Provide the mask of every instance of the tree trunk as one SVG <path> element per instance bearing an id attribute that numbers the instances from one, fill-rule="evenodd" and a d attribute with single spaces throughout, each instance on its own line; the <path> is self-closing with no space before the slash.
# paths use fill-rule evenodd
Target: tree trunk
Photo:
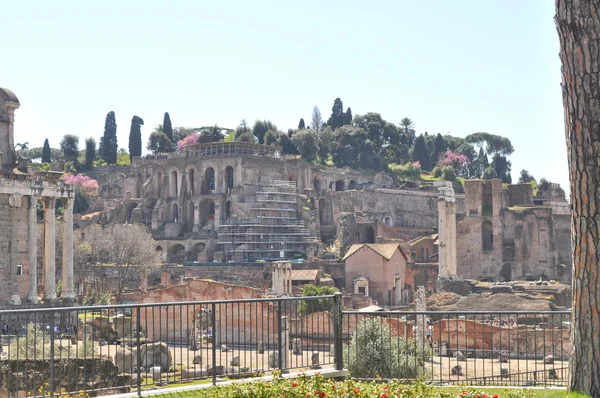
<path id="1" fill-rule="evenodd" d="M 556 0 L 556 13 L 555 20 L 560 40 L 560 54 L 562 65 L 562 83 L 567 149 L 570 173 L 572 224 L 573 272 L 573 303 L 572 346 L 569 387 L 571 391 L 578 391 L 594 397 L 600 397 L 600 215 L 598 211 L 600 204 L 600 68 L 598 54 L 600 43 L 600 0 Z"/>

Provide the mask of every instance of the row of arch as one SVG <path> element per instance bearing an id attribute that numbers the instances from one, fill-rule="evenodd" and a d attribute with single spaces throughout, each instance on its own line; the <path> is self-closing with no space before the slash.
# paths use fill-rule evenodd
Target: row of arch
<path id="1" fill-rule="evenodd" d="M 340 179 L 335 181 L 331 181 L 329 184 L 329 189 L 333 191 L 337 191 L 354 190 L 358 189 L 358 185 L 356 180 L 350 180 L 347 186 L 344 180 Z M 321 192 L 323 187 L 321 181 L 319 177 L 315 177 L 313 181 L 314 188 L 316 192 Z"/>
<path id="2" fill-rule="evenodd" d="M 168 263 L 174 263 L 181 264 L 185 262 L 197 262 L 200 254 L 205 253 L 205 262 L 211 262 L 214 260 L 213 256 L 214 254 L 210 251 L 206 251 L 206 244 L 201 242 L 195 244 L 188 250 L 185 249 L 184 245 L 177 243 L 172 245 L 165 251 L 161 245 L 157 245 L 156 251 L 163 253 L 163 260 Z"/>
<path id="3" fill-rule="evenodd" d="M 197 169 L 193 166 L 188 166 L 186 175 L 187 193 L 191 195 L 216 193 L 216 174 L 214 167 L 207 167 L 203 173 L 203 177 L 196 185 L 197 173 Z M 180 177 L 181 172 L 176 168 L 172 168 L 169 173 L 165 176 L 161 169 L 156 173 L 155 184 L 155 189 L 159 197 L 165 194 L 172 197 L 178 197 L 182 194 L 181 190 Z M 234 168 L 231 166 L 226 166 L 224 170 L 224 185 L 226 189 L 233 189 L 234 185 Z M 164 191 L 166 185 L 169 191 Z M 164 180 L 168 176 L 168 183 Z M 199 193 L 197 187 L 200 187 Z"/>
<path id="4" fill-rule="evenodd" d="M 164 211 L 159 213 L 160 215 L 158 221 L 160 222 L 164 221 L 177 222 L 186 221 L 195 223 L 196 219 L 196 209 L 194 203 L 189 199 L 185 204 L 184 214 L 182 214 L 179 204 L 175 201 L 172 202 L 168 209 L 168 220 L 165 216 Z M 199 223 L 201 227 L 207 224 L 210 220 L 214 220 L 216 215 L 216 203 L 211 199 L 206 198 L 200 201 L 198 206 L 199 216 Z M 228 220 L 231 216 L 232 205 L 230 200 L 227 200 L 224 207 L 224 211 L 222 215 L 223 220 Z"/>

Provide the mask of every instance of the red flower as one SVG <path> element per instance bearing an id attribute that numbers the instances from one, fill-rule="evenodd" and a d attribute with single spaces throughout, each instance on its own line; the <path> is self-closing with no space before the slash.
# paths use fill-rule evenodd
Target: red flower
<path id="1" fill-rule="evenodd" d="M 382 398 L 388 398 L 388 396 L 385 392 L 381 397 Z"/>
<path id="2" fill-rule="evenodd" d="M 383 388 L 385 391 L 389 390 L 389 386 L 385 385 L 387 386 L 383 386 L 385 387 Z"/>
<path id="3" fill-rule="evenodd" d="M 292 387 L 296 387 L 299 385 L 295 382 L 293 382 L 292 385 Z"/>
<path id="4" fill-rule="evenodd" d="M 494 398 L 498 398 L 500 397 L 496 394 L 495 394 L 491 397 Z"/>
<path id="5" fill-rule="evenodd" d="M 358 394 L 360 392 L 360 388 L 357 387 L 353 389 L 353 393 Z"/>

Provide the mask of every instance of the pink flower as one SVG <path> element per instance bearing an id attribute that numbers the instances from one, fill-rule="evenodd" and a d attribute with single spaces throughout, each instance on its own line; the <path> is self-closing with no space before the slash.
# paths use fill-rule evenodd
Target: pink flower
<path id="1" fill-rule="evenodd" d="M 192 145 L 196 144 L 198 138 L 200 134 L 198 133 L 193 133 L 180 140 L 177 143 L 178 151 L 183 151 L 188 147 Z"/>
<path id="2" fill-rule="evenodd" d="M 416 161 L 411 165 L 416 168 L 420 168 L 421 167 L 420 162 L 421 161 Z"/>
<path id="3" fill-rule="evenodd" d="M 98 182 L 90 177 L 81 174 L 77 175 L 73 175 L 69 173 L 65 173 L 64 178 L 65 183 L 72 185 L 77 189 L 79 189 L 87 195 L 91 195 L 93 196 L 98 194 L 99 186 Z"/>
<path id="4" fill-rule="evenodd" d="M 456 169 L 462 168 L 468 165 L 470 161 L 467 156 L 463 155 L 459 155 L 455 154 L 452 150 L 448 150 L 445 154 L 445 158 L 440 161 L 441 165 L 446 166 L 452 166 Z"/>

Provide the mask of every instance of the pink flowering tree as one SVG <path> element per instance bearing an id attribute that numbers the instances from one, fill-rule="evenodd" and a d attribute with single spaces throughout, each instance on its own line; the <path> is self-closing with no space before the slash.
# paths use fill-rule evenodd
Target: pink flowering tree
<path id="1" fill-rule="evenodd" d="M 178 151 L 182 152 L 183 151 L 190 146 L 196 144 L 199 136 L 201 134 L 197 133 L 193 133 L 180 140 L 177 143 L 177 147 Z"/>
<path id="2" fill-rule="evenodd" d="M 455 154 L 452 150 L 448 150 L 445 154 L 443 159 L 439 161 L 439 166 L 442 167 L 447 166 L 451 166 L 457 171 L 469 165 L 470 161 L 467 156 Z"/>
<path id="3" fill-rule="evenodd" d="M 65 173 L 64 178 L 65 183 L 70 184 L 74 186 L 76 190 L 82 191 L 85 195 L 90 196 L 97 196 L 99 189 L 99 185 L 97 181 L 91 177 L 80 174 L 78 175 L 74 175 L 70 173 Z"/>

